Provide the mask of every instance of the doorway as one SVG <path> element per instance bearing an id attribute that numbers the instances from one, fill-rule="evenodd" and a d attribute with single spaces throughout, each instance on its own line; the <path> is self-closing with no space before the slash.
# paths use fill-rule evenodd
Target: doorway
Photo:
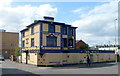
<path id="1" fill-rule="evenodd" d="M 26 64 L 28 64 L 28 52 L 26 52 Z"/>
<path id="2" fill-rule="evenodd" d="M 120 62 L 120 57 L 118 53 L 117 56 L 117 62 Z"/>

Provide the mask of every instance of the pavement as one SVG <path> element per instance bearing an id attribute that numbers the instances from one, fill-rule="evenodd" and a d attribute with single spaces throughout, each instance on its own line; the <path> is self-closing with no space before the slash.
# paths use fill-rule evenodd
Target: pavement
<path id="1" fill-rule="evenodd" d="M 3 64 L 0 64 L 0 68 L 1 68 L 0 70 L 2 70 L 2 74 L 118 74 L 118 64 L 114 63 L 116 62 L 108 63 L 100 63 L 92 64 L 91 67 L 87 67 L 86 64 L 71 65 L 67 66 L 57 67 L 39 67 L 31 65 L 21 63 L 13 62 L 8 60 L 4 60 L 6 61 L 0 62 Z"/>

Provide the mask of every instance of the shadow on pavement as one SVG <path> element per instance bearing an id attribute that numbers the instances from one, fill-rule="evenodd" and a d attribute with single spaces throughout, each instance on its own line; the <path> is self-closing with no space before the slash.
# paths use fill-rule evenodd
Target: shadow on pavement
<path id="1" fill-rule="evenodd" d="M 97 68 L 104 67 L 108 67 L 116 65 L 114 62 L 114 64 L 106 63 L 99 63 L 97 64 L 92 64 L 91 63 L 90 68 Z"/>
<path id="2" fill-rule="evenodd" d="M 69 69 L 82 68 L 89 68 L 87 65 L 88 64 L 76 64 L 72 65 L 67 65 L 59 66 L 51 67 L 54 69 Z M 105 67 L 109 67 L 117 65 L 116 63 L 94 63 L 90 65 L 90 68 L 97 68 Z"/>
<path id="3" fill-rule="evenodd" d="M 0 68 L 1 69 L 2 69 L 2 75 L 0 76 L 40 76 L 36 74 L 35 74 L 22 70 L 12 68 Z"/>

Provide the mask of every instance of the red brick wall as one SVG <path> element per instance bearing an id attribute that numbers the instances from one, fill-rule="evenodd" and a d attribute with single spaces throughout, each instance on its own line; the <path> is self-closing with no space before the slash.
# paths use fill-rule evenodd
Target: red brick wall
<path id="1" fill-rule="evenodd" d="M 79 48 L 83 45 L 87 45 L 86 44 L 84 41 L 80 40 L 78 41 L 77 41 L 76 45 L 76 49 L 79 50 L 81 49 Z"/>

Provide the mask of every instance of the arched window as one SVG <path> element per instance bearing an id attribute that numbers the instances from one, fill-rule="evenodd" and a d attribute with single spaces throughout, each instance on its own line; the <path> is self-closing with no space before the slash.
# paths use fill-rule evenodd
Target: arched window
<path id="1" fill-rule="evenodd" d="M 57 46 L 57 37 L 53 36 L 47 36 L 47 46 L 51 46 L 52 47 Z"/>
<path id="2" fill-rule="evenodd" d="M 69 39 L 68 43 L 69 41 L 68 45 L 69 47 L 73 47 L 73 39 L 71 38 L 69 38 Z"/>

